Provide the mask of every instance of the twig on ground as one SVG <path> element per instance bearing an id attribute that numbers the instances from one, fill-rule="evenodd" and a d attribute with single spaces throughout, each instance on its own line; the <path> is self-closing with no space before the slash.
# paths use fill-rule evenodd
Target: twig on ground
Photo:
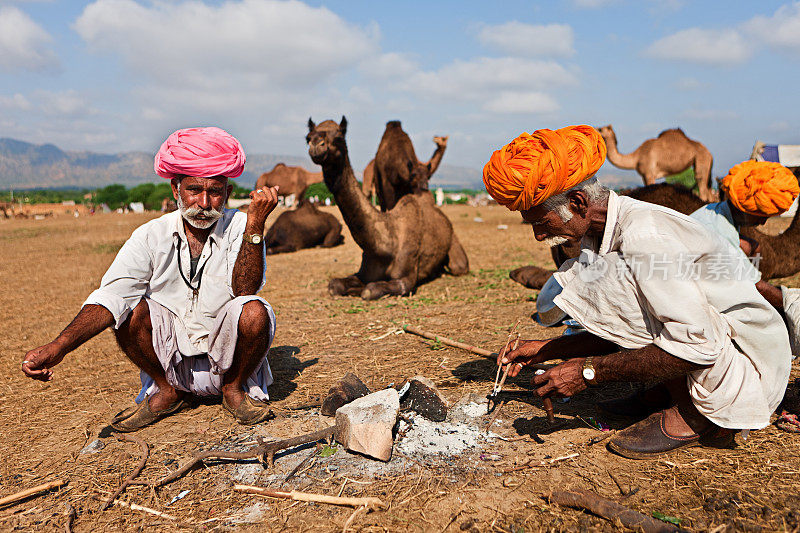
<path id="1" fill-rule="evenodd" d="M 65 523 L 65 533 L 72 533 L 72 527 L 74 520 L 76 517 L 76 512 L 73 506 L 68 503 L 65 504 L 66 507 L 64 512 L 65 518 L 66 516 Z"/>
<path id="2" fill-rule="evenodd" d="M 281 483 L 281 486 L 294 476 L 314 458 L 322 450 L 322 446 L 318 443 L 313 450 L 291 471 L 287 475 Z"/>
<path id="3" fill-rule="evenodd" d="M 0 498 L 0 508 L 8 505 L 28 498 L 29 497 L 58 488 L 69 483 L 65 480 L 58 480 L 39 485 L 13 494 L 2 498 Z"/>
<path id="4" fill-rule="evenodd" d="M 365 506 L 361 506 L 355 509 L 355 510 L 349 517 L 344 524 L 343 528 L 342 533 L 346 533 L 359 513 L 367 511 L 367 509 Z"/>
<path id="5" fill-rule="evenodd" d="M 526 469 L 547 466 L 559 462 L 575 458 L 579 456 L 579 453 L 573 453 L 573 454 L 540 461 L 541 462 L 533 464 L 533 460 L 531 460 L 522 465 L 515 467 L 503 470 L 502 473 L 508 473 Z"/>
<path id="6" fill-rule="evenodd" d="M 121 500 L 116 499 L 111 502 L 111 504 L 126 507 L 132 510 L 144 512 L 152 515 L 171 520 L 176 521 L 180 521 L 177 517 L 146 507 L 137 504 L 131 503 Z M 105 502 L 105 497 L 101 499 Z"/>
<path id="7" fill-rule="evenodd" d="M 458 517 L 463 511 L 466 507 L 467 503 L 465 502 L 460 506 L 456 512 L 452 515 L 451 516 L 449 520 L 442 529 L 440 533 L 444 533 L 447 529 Z"/>
<path id="8" fill-rule="evenodd" d="M 209 450 L 198 454 L 192 459 L 172 473 L 158 481 L 149 485 L 156 487 L 160 487 L 177 480 L 205 460 L 214 459 L 221 459 L 242 460 L 262 457 L 269 466 L 273 466 L 275 453 L 282 450 L 305 444 L 316 442 L 330 437 L 334 434 L 335 426 L 331 426 L 314 432 L 283 440 L 270 442 L 263 442 L 247 451 L 241 452 L 229 452 L 218 450 Z"/>
<path id="9" fill-rule="evenodd" d="M 383 509 L 387 507 L 379 498 L 373 497 L 362 497 L 352 498 L 300 492 L 296 491 L 287 492 L 277 491 L 261 487 L 236 484 L 233 491 L 260 495 L 275 498 L 291 499 L 297 501 L 301 501 L 321 503 L 343 506 L 356 507 L 364 507 L 371 511 Z"/>
<path id="10" fill-rule="evenodd" d="M 618 520 L 627 528 L 643 531 L 645 533 L 672 533 L 680 531 L 674 525 L 655 519 L 624 506 L 616 502 L 609 500 L 589 491 L 579 491 L 559 491 L 552 493 L 549 497 L 545 496 L 550 502 L 563 506 L 587 510 L 596 515 L 614 522 Z"/>
<path id="11" fill-rule="evenodd" d="M 149 446 L 145 441 L 134 435 L 126 434 L 122 434 L 117 436 L 117 439 L 138 444 L 140 446 L 142 453 L 140 460 L 137 466 L 131 474 L 125 478 L 120 486 L 108 499 L 101 507 L 101 512 L 109 508 L 113 500 L 117 499 L 131 483 L 143 470 L 149 457 Z"/>
<path id="12" fill-rule="evenodd" d="M 614 435 L 616 432 L 616 430 L 606 431 L 603 435 L 593 437 L 588 443 L 589 446 L 602 442 Z"/>

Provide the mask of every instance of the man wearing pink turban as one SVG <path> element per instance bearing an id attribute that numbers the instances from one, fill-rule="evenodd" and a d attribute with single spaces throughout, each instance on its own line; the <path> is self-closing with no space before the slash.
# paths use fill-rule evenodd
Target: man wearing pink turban
<path id="1" fill-rule="evenodd" d="M 189 396 L 222 396 L 222 405 L 240 423 L 252 426 L 273 417 L 267 403 L 267 388 L 273 381 L 266 355 L 275 333 L 275 316 L 269 303 L 256 295 L 265 283 L 265 251 L 262 238 L 267 217 L 277 205 L 277 188 L 253 191 L 247 214 L 224 208 L 233 186 L 227 180 L 242 175 L 246 158 L 240 143 L 226 131 L 213 127 L 181 129 L 169 136 L 156 155 L 154 167 L 157 175 L 170 180 L 179 211 L 163 215 L 137 228 L 119 252 L 103 278 L 100 287 L 91 294 L 74 320 L 51 342 L 28 352 L 22 364 L 23 373 L 42 382 L 52 379 L 52 367 L 61 362 L 66 354 L 112 325 L 120 348 L 140 370 L 142 388 L 134 406 L 114 416 L 111 426 L 121 432 L 135 431 L 184 408 Z"/>

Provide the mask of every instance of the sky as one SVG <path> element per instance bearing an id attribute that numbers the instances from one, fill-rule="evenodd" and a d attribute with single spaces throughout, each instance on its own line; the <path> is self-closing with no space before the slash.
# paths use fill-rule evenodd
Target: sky
<path id="1" fill-rule="evenodd" d="M 443 164 L 481 168 L 495 150 L 524 131 L 583 123 L 598 127 L 613 123 L 621 152 L 628 152 L 666 128 L 681 127 L 689 137 L 704 143 L 715 157 L 713 175 L 723 177 L 728 168 L 748 157 L 757 138 L 769 144 L 800 144 L 800 107 L 794 99 L 800 79 L 800 2 L 651 0 L 448 1 L 424 2 L 229 0 L 225 1 L 67 0 L 0 0 L 0 135 L 39 144 L 52 143 L 63 149 L 107 153 L 130 151 L 154 152 L 170 132 L 183 127 L 216 124 L 239 138 L 247 152 L 305 156 L 306 121 L 348 118 L 348 143 L 354 168 L 358 171 L 374 156 L 386 122 L 399 119 L 414 142 L 419 159 L 427 160 L 434 151 L 433 135 L 450 135 Z M 598 175 L 637 177 L 633 171 L 621 171 L 606 163 Z"/>

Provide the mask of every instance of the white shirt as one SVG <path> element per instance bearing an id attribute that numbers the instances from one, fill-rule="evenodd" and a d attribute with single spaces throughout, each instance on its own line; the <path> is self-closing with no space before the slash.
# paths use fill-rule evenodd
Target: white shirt
<path id="1" fill-rule="evenodd" d="M 610 192 L 605 230 L 600 243 L 587 238 L 582 244 L 583 251 L 605 260 L 587 268 L 588 260 L 578 261 L 568 270 L 554 274 L 564 290 L 555 300 L 556 304 L 592 333 L 631 350 L 654 344 L 672 355 L 691 362 L 712 367 L 689 373 L 690 394 L 701 413 L 724 428 L 755 429 L 769 424 L 769 417 L 783 397 L 788 380 L 791 358 L 787 330 L 779 314 L 755 289 L 754 281 L 759 276 L 740 249 L 691 218 L 669 209 L 618 195 Z"/>
<path id="2" fill-rule="evenodd" d="M 94 304 L 103 306 L 111 312 L 117 329 L 144 296 L 154 300 L 169 310 L 175 317 L 174 323 L 180 352 L 184 355 L 199 355 L 208 351 L 208 335 L 217 314 L 226 303 L 233 299 L 232 280 L 233 271 L 243 240 L 247 215 L 237 210 L 226 209 L 222 218 L 216 222 L 204 245 L 194 277 L 190 279 L 190 252 L 180 211 L 169 213 L 148 222 L 136 229 L 120 250 L 102 279 L 100 287 L 89 296 L 83 305 Z M 196 299 L 192 289 L 186 284 L 179 270 L 178 252 L 184 277 L 195 287 L 200 286 Z M 261 289 L 265 282 L 265 272 L 262 272 Z"/>
<path id="3" fill-rule="evenodd" d="M 717 233 L 736 247 L 740 247 L 740 239 L 738 230 L 735 226 L 728 201 L 707 204 L 695 211 L 690 216 L 711 230 Z"/>

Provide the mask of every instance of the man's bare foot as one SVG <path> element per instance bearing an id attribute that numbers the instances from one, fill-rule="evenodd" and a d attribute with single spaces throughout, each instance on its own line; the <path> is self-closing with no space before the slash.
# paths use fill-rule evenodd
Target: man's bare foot
<path id="1" fill-rule="evenodd" d="M 160 387 L 156 393 L 150 396 L 148 401 L 151 411 L 155 413 L 165 410 L 172 406 L 186 394 L 184 391 L 179 391 L 169 385 L 165 387 Z"/>

